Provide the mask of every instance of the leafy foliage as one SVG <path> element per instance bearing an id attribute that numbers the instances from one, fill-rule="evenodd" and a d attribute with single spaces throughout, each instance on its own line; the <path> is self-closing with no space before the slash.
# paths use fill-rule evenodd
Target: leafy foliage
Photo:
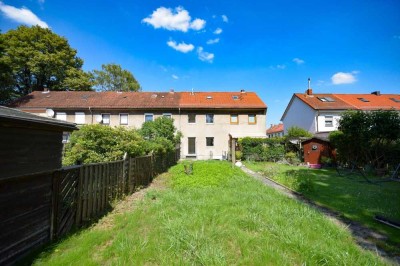
<path id="1" fill-rule="evenodd" d="M 244 159 L 251 159 L 259 161 L 259 160 L 264 161 L 278 161 L 283 158 L 284 154 L 283 138 L 264 138 L 266 139 L 245 137 L 246 138 L 239 139 L 239 145 L 243 155 Z"/>
<path id="2" fill-rule="evenodd" d="M 352 111 L 348 111 L 344 113 L 339 122 L 339 131 L 332 132 L 329 137 L 332 144 L 337 148 L 339 159 L 343 162 L 352 162 L 360 165 L 371 164 L 375 167 L 379 168 L 388 163 L 394 163 L 400 160 L 398 151 L 400 150 L 400 114 L 393 110 L 381 110 L 372 112 Z"/>
<path id="3" fill-rule="evenodd" d="M 95 85 L 98 90 L 105 91 L 140 91 L 141 89 L 140 85 L 131 72 L 127 70 L 122 69 L 120 65 L 114 64 L 102 64 L 102 70 L 94 70 L 92 73 Z"/>
<path id="4" fill-rule="evenodd" d="M 312 134 L 306 130 L 302 128 L 295 126 L 288 128 L 287 134 L 285 135 L 286 139 L 293 139 L 301 137 L 312 137 Z"/>
<path id="5" fill-rule="evenodd" d="M 0 54 L 0 65 L 6 65 L 9 69 L 12 79 L 11 85 L 2 89 L 2 94 L 8 97 L 2 100 L 10 100 L 10 98 L 19 97 L 26 95 L 35 90 L 42 90 L 46 87 L 52 90 L 91 90 L 90 81 L 81 68 L 83 64 L 83 60 L 77 56 L 77 51 L 71 47 L 66 39 L 54 33 L 49 29 L 45 29 L 38 26 L 29 27 L 25 26 L 20 26 L 15 30 L 11 30 L 4 34 L 0 34 L 0 42 L 4 44 L 4 52 Z M 72 78 L 80 80 L 75 83 L 82 83 L 78 86 L 69 87 Z"/>

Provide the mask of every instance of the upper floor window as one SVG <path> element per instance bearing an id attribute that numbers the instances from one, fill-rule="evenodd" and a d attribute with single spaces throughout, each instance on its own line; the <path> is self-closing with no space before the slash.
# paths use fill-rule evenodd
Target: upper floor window
<path id="1" fill-rule="evenodd" d="M 163 117 L 170 118 L 171 119 L 172 118 L 172 114 L 170 113 L 163 113 Z"/>
<path id="2" fill-rule="evenodd" d="M 83 112 L 75 112 L 75 123 L 79 125 L 85 124 L 85 113 Z"/>
<path id="3" fill-rule="evenodd" d="M 120 116 L 120 125 L 128 125 L 128 114 L 126 113 L 121 113 Z"/>
<path id="4" fill-rule="evenodd" d="M 193 124 L 196 123 L 196 114 L 188 114 L 188 122 L 189 124 Z"/>
<path id="5" fill-rule="evenodd" d="M 110 114 L 102 114 L 102 124 L 109 125 L 110 123 Z"/>
<path id="6" fill-rule="evenodd" d="M 151 113 L 146 113 L 144 116 L 145 122 L 149 121 L 153 121 L 154 119 L 154 115 Z"/>
<path id="7" fill-rule="evenodd" d="M 214 114 L 206 114 L 206 123 L 209 124 L 213 124 L 214 122 Z"/>
<path id="8" fill-rule="evenodd" d="M 325 127 L 333 127 L 333 116 L 325 116 Z"/>
<path id="9" fill-rule="evenodd" d="M 256 124 L 257 120 L 256 122 L 256 115 L 254 114 L 249 114 L 248 117 L 248 124 Z"/>
<path id="10" fill-rule="evenodd" d="M 55 118 L 59 120 L 66 121 L 67 121 L 67 116 L 65 112 L 56 112 L 56 114 Z"/>
<path id="11" fill-rule="evenodd" d="M 230 124 L 237 124 L 239 123 L 238 118 L 238 114 L 231 114 L 230 117 Z"/>

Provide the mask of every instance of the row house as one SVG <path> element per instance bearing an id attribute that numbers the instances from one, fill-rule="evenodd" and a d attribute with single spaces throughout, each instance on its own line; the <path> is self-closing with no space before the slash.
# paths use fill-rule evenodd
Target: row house
<path id="1" fill-rule="evenodd" d="M 305 129 L 315 135 L 326 136 L 332 131 L 337 130 L 342 113 L 347 110 L 371 111 L 378 110 L 395 110 L 400 111 L 400 94 L 382 94 L 378 91 L 368 94 L 334 94 L 322 93 L 314 94 L 311 89 L 307 89 L 305 93 L 294 93 L 281 119 L 285 128 L 285 134 L 290 127 L 295 126 Z"/>
<path id="2" fill-rule="evenodd" d="M 230 151 L 232 140 L 243 137 L 265 137 L 267 107 L 256 93 L 243 91 L 237 92 L 130 92 L 56 91 L 33 92 L 14 103 L 12 107 L 42 116 L 53 117 L 57 119 L 75 123 L 79 125 L 90 124 L 100 124 L 112 126 L 122 126 L 138 128 L 146 121 L 150 121 L 162 116 L 174 119 L 175 127 L 184 134 L 181 143 L 181 158 L 212 159 L 226 159 Z"/>

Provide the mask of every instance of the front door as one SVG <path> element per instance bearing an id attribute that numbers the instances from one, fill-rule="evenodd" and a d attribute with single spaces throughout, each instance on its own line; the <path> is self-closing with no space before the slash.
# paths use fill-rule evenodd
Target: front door
<path id="1" fill-rule="evenodd" d="M 196 154 L 196 150 L 195 143 L 196 138 L 194 137 L 189 137 L 188 140 L 188 153 L 189 155 Z"/>

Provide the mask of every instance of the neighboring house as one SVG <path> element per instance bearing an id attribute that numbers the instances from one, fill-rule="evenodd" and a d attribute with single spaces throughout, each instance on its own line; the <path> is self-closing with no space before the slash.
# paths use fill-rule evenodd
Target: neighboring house
<path id="1" fill-rule="evenodd" d="M 226 159 L 230 149 L 230 139 L 248 136 L 257 137 L 265 136 L 267 106 L 263 102 L 256 93 L 243 91 L 239 92 L 110 92 L 52 92 L 34 92 L 22 98 L 13 104 L 13 107 L 43 116 L 53 116 L 60 120 L 73 122 L 79 125 L 88 124 L 101 124 L 113 126 L 125 126 L 139 128 L 146 121 L 162 116 L 174 118 L 175 127 L 184 134 L 181 143 L 181 158 L 214 159 Z"/>
<path id="2" fill-rule="evenodd" d="M 330 132 L 338 129 L 338 122 L 343 112 L 347 110 L 359 110 L 363 111 L 382 110 L 396 110 L 400 111 L 400 94 L 382 94 L 378 91 L 368 94 L 330 94 L 326 93 L 320 94 L 313 94 L 312 89 L 308 89 L 305 93 L 294 93 L 281 119 L 285 127 L 285 133 L 290 127 L 295 126 L 302 128 L 314 134 L 322 136 L 326 135 Z"/>
<path id="3" fill-rule="evenodd" d="M 266 132 L 268 138 L 281 137 L 285 136 L 284 135 L 284 126 L 281 122 L 280 124 L 276 125 L 271 124 L 271 126 Z"/>
<path id="4" fill-rule="evenodd" d="M 62 136 L 64 131 L 72 131 L 77 129 L 75 124 L 44 117 L 40 117 L 13 109 L 0 106 L 0 137 L 1 141 L 0 158 L 0 180 L 7 177 L 32 174 L 61 168 L 62 160 Z"/>

